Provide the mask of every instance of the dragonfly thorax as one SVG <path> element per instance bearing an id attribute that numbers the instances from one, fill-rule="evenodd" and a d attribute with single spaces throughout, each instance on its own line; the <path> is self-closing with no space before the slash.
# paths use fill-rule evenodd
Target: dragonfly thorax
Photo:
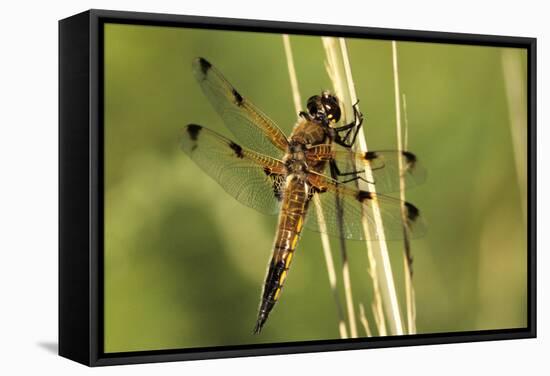
<path id="1" fill-rule="evenodd" d="M 304 145 L 298 142 L 291 142 L 287 153 L 284 158 L 284 161 L 288 175 L 293 174 L 305 180 L 305 174 L 307 173 L 308 169 L 305 153 L 304 151 L 305 149 Z"/>

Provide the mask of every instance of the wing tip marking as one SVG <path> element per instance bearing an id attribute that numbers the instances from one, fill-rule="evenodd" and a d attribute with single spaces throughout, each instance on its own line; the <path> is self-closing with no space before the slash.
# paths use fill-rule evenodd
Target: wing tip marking
<path id="1" fill-rule="evenodd" d="M 420 212 L 418 208 L 414 205 L 408 202 L 405 202 L 406 211 L 407 219 L 409 223 L 413 223 L 416 222 L 420 215 Z"/>
<path id="2" fill-rule="evenodd" d="M 414 167 L 417 161 L 417 159 L 416 155 L 411 152 L 407 151 L 402 151 L 402 154 L 405 159 L 406 159 L 407 165 Z"/>
<path id="3" fill-rule="evenodd" d="M 187 131 L 191 140 L 193 141 L 197 141 L 199 133 L 203 128 L 202 126 L 195 124 L 189 124 L 187 127 Z"/>
<path id="4" fill-rule="evenodd" d="M 206 76 L 208 72 L 212 67 L 211 63 L 206 60 L 206 59 L 202 57 L 198 57 L 196 60 L 200 67 L 201 73 L 204 75 L 202 76 Z"/>

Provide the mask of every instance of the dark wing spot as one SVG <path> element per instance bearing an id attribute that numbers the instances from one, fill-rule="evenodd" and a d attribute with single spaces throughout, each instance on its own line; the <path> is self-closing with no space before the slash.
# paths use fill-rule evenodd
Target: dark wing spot
<path id="1" fill-rule="evenodd" d="M 363 202 L 365 200 L 371 200 L 372 198 L 372 193 L 367 191 L 365 191 L 360 190 L 357 194 L 357 199 L 361 202 Z"/>
<path id="2" fill-rule="evenodd" d="M 270 168 L 266 166 L 263 170 L 266 175 L 269 176 L 271 174 L 271 170 Z"/>
<path id="3" fill-rule="evenodd" d="M 212 66 L 210 62 L 209 62 L 205 59 L 201 57 L 198 58 L 202 74 L 206 76 L 208 71 Z"/>
<path id="4" fill-rule="evenodd" d="M 188 132 L 191 139 L 191 140 L 196 141 L 197 141 L 199 133 L 203 127 L 199 125 L 193 124 L 189 124 L 187 127 L 187 132 Z"/>
<path id="5" fill-rule="evenodd" d="M 417 157 L 412 153 L 407 151 L 403 151 L 402 154 L 405 159 L 406 159 L 407 165 L 411 166 L 411 168 L 414 167 L 414 166 L 417 161 Z"/>
<path id="6" fill-rule="evenodd" d="M 365 153 L 364 158 L 368 161 L 370 161 L 376 159 L 378 156 L 376 152 L 372 151 L 369 151 Z"/>
<path id="7" fill-rule="evenodd" d="M 241 106 L 244 100 L 242 96 L 238 93 L 236 89 L 233 88 L 232 91 L 233 97 L 234 95 L 235 103 L 239 106 Z"/>
<path id="8" fill-rule="evenodd" d="M 420 215 L 419 210 L 417 207 L 410 203 L 406 202 L 405 203 L 406 213 L 408 222 L 410 223 L 414 223 Z"/>
<path id="9" fill-rule="evenodd" d="M 230 145 L 229 145 L 234 152 L 237 157 L 242 159 L 244 156 L 243 151 L 241 146 L 233 142 L 231 142 Z"/>

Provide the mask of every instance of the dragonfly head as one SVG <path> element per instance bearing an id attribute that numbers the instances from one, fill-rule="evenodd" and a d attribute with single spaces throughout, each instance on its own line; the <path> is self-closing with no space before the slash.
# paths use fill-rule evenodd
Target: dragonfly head
<path id="1" fill-rule="evenodd" d="M 341 116 L 341 111 L 338 98 L 327 91 L 323 91 L 320 95 L 316 95 L 309 98 L 307 102 L 307 106 L 308 112 L 314 119 L 319 121 L 326 125 L 330 125 L 334 124 L 338 122 Z"/>

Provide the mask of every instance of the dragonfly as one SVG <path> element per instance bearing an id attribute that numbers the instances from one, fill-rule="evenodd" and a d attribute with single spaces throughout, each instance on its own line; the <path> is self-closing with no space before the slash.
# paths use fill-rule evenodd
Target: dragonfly
<path id="1" fill-rule="evenodd" d="M 263 287 L 254 333 L 260 333 L 270 313 L 279 299 L 303 228 L 351 240 L 377 239 L 377 234 L 365 234 L 363 218 L 371 228 L 376 225 L 376 214 L 383 220 L 385 239 L 402 239 L 405 225 L 411 236 L 422 235 L 424 228 L 418 208 L 412 204 L 384 194 L 399 191 L 401 175 L 408 187 L 421 183 L 425 172 L 412 152 L 395 150 L 355 152 L 351 149 L 363 121 L 363 116 L 358 109 L 357 104 L 353 105 L 354 118 L 349 124 L 338 125 L 343 113 L 338 98 L 327 90 L 310 97 L 306 105 L 307 111 L 302 111 L 288 138 L 273 121 L 240 92 L 206 59 L 200 57 L 193 60 L 192 71 L 206 97 L 236 138 L 237 142 L 199 124 L 188 124 L 182 131 L 181 148 L 203 171 L 211 177 L 230 195 L 243 204 L 265 214 L 278 215 L 277 227 L 269 264 Z M 374 185 L 374 190 L 360 189 L 360 181 Z M 347 171 L 341 166 L 349 166 L 349 161 L 358 168 Z M 370 178 L 365 177 L 365 170 L 370 170 Z"/>

